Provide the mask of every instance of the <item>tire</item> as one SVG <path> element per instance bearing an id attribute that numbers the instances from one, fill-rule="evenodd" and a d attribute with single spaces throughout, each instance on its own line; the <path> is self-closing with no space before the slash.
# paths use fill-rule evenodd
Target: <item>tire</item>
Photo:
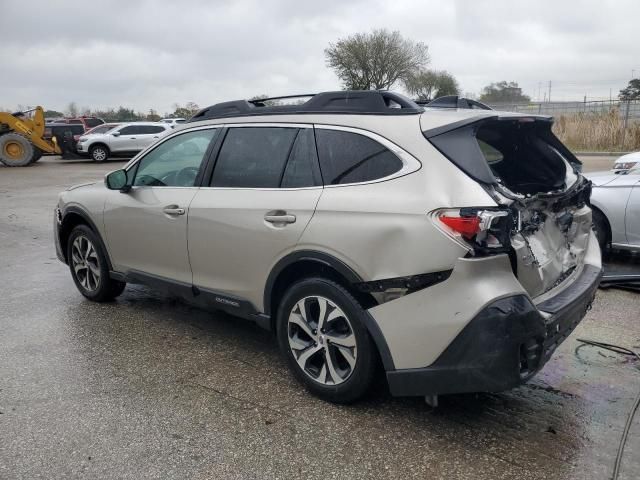
<path id="1" fill-rule="evenodd" d="M 102 243 L 96 234 L 87 225 L 79 225 L 72 230 L 67 243 L 67 257 L 71 274 L 75 284 L 81 294 L 90 300 L 97 302 L 104 302 L 112 300 L 123 292 L 126 283 L 111 279 L 109 275 L 109 269 L 105 251 Z"/>
<path id="2" fill-rule="evenodd" d="M 14 132 L 0 135 L 0 162 L 9 167 L 22 167 L 30 165 L 35 151 L 35 147 L 28 139 Z"/>
<path id="3" fill-rule="evenodd" d="M 108 159 L 110 153 L 108 148 L 104 145 L 100 144 L 99 145 L 95 145 L 90 148 L 89 154 L 93 161 L 98 162 L 102 162 Z"/>
<path id="4" fill-rule="evenodd" d="M 365 311 L 354 297 L 340 285 L 325 278 L 309 278 L 296 283 L 286 292 L 278 308 L 277 321 L 277 331 L 279 346 L 295 376 L 312 393 L 325 400 L 336 403 L 351 403 L 362 397 L 371 388 L 376 368 L 376 350 L 364 322 Z M 322 330 L 319 320 L 324 302 L 325 320 Z M 303 307 L 306 315 L 300 315 Z"/>
<path id="5" fill-rule="evenodd" d="M 603 253 L 607 250 L 610 240 L 610 229 L 609 224 L 605 216 L 600 211 L 593 209 L 592 212 L 592 216 L 593 228 L 597 238 L 600 248 Z"/>
<path id="6" fill-rule="evenodd" d="M 32 158 L 30 163 L 34 163 L 41 159 L 43 155 L 43 151 L 39 148 L 38 147 L 34 147 L 34 154 Z"/>

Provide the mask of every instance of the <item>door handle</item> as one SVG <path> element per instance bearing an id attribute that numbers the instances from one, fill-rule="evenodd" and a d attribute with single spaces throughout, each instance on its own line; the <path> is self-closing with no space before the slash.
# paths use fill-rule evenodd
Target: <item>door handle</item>
<path id="1" fill-rule="evenodd" d="M 180 207 L 176 205 L 170 205 L 164 208 L 163 207 L 163 212 L 168 215 L 175 216 L 184 215 L 186 211 L 185 210 L 185 209 Z"/>
<path id="2" fill-rule="evenodd" d="M 130 137 L 130 139 L 136 139 L 136 137 Z"/>
<path id="3" fill-rule="evenodd" d="M 296 219 L 296 215 L 288 214 L 286 212 L 281 210 L 276 210 L 278 211 L 269 212 L 264 216 L 264 220 L 270 223 L 275 224 L 288 224 L 295 223 Z"/>

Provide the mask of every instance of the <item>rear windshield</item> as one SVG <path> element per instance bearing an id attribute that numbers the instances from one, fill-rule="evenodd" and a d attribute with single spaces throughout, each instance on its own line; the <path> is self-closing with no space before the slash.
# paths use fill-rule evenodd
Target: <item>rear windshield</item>
<path id="1" fill-rule="evenodd" d="M 471 177 L 483 183 L 501 183 L 514 192 L 529 194 L 557 190 L 565 187 L 566 171 L 567 162 L 579 165 L 579 161 L 568 150 L 551 132 L 551 122 L 546 120 L 535 120 L 531 118 L 499 119 L 495 117 L 474 122 L 451 130 L 430 135 L 428 131 L 424 133 L 428 140 L 450 160 Z"/>

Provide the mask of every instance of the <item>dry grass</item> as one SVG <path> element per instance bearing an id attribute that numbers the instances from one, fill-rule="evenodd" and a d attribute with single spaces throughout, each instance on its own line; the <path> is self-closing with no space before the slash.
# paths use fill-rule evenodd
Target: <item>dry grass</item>
<path id="1" fill-rule="evenodd" d="M 581 151 L 631 151 L 640 150 L 640 122 L 629 121 L 623 144 L 623 120 L 616 109 L 605 113 L 582 113 L 557 116 L 553 129 L 554 133 L 572 150 Z"/>

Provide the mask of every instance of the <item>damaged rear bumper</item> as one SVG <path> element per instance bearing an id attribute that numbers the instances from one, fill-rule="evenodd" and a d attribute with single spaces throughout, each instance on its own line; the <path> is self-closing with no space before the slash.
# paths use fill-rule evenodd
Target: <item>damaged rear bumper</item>
<path id="1" fill-rule="evenodd" d="M 587 264 L 572 285 L 553 297 L 535 306 L 525 294 L 517 294 L 498 299 L 485 306 L 462 330 L 435 361 L 428 367 L 386 371 L 391 394 L 399 396 L 415 396 L 472 392 L 494 392 L 506 390 L 524 383 L 543 367 L 557 347 L 573 330 L 585 315 L 593 300 L 601 278 L 601 267 Z M 545 317 L 541 311 L 550 315 Z"/>

